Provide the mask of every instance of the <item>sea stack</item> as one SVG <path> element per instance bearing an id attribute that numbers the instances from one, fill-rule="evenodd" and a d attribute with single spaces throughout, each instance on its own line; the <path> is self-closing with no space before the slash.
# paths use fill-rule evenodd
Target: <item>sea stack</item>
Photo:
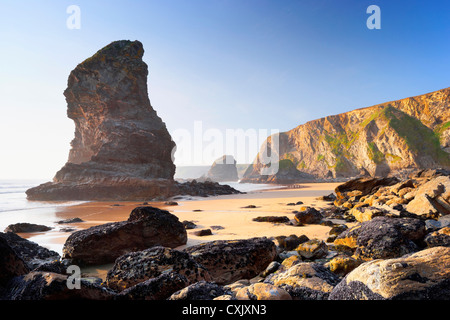
<path id="1" fill-rule="evenodd" d="M 67 103 L 67 115 L 75 124 L 75 136 L 71 143 L 71 148 L 67 163 L 56 174 L 53 181 L 28 190 L 28 199 L 39 200 L 119 200 L 150 199 L 155 196 L 168 195 L 173 187 L 173 178 L 175 170 L 171 155 L 175 145 L 164 123 L 152 107 L 148 95 L 147 84 L 148 66 L 142 59 L 144 52 L 142 42 L 123 40 L 111 43 L 78 65 L 70 74 L 67 88 L 64 92 Z"/>
<path id="2" fill-rule="evenodd" d="M 229 182 L 238 181 L 239 179 L 236 165 L 236 161 L 232 155 L 223 155 L 223 156 L 215 160 L 206 175 L 202 176 L 199 180 L 210 180 L 216 182 Z"/>

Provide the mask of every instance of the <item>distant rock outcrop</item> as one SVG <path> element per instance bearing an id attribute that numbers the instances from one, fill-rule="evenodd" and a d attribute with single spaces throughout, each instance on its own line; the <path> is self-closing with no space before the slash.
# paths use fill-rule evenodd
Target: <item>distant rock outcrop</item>
<path id="1" fill-rule="evenodd" d="M 289 131 L 279 133 L 279 150 L 270 150 L 278 156 L 279 172 L 274 175 L 261 175 L 261 169 L 265 167 L 257 158 L 246 172 L 241 182 L 274 183 L 310 182 L 312 177 L 315 181 L 332 180 L 343 181 L 351 177 L 362 176 L 384 176 L 397 174 L 403 170 L 433 168 L 437 167 L 450 168 L 450 87 L 435 92 L 360 109 L 307 122 Z M 264 153 L 272 138 L 269 137 L 261 149 L 260 154 Z"/>
<path id="2" fill-rule="evenodd" d="M 75 137 L 72 141 L 68 161 L 56 174 L 52 182 L 27 190 L 28 199 L 35 200 L 148 200 L 180 194 L 180 185 L 173 180 L 175 169 L 172 158 L 175 145 L 164 123 L 151 106 L 148 96 L 147 84 L 148 66 L 142 59 L 144 52 L 142 42 L 123 40 L 111 43 L 78 65 L 70 74 L 67 88 L 64 92 L 67 103 L 67 115 L 75 124 Z M 187 190 L 195 195 L 198 190 Z"/>
<path id="3" fill-rule="evenodd" d="M 229 155 L 223 155 L 223 156 L 214 161 L 212 165 L 206 175 L 202 176 L 199 180 L 210 180 L 214 182 L 230 182 L 239 180 L 237 168 L 236 161 L 233 156 Z"/>

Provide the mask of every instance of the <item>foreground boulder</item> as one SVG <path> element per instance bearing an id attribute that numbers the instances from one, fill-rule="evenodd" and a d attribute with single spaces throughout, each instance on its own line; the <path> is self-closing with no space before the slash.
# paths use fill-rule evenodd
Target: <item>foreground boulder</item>
<path id="1" fill-rule="evenodd" d="M 201 265 L 197 262 L 187 253 L 158 246 L 141 251 L 129 253 L 122 256 L 117 259 L 113 267 L 108 273 L 106 279 L 106 284 L 111 288 L 115 290 L 120 291 L 133 286 L 138 283 L 157 277 L 169 271 L 177 273 L 183 276 L 187 279 L 188 284 L 197 282 L 203 280 L 211 280 L 208 271 Z"/>
<path id="2" fill-rule="evenodd" d="M 178 219 L 178 218 L 167 211 L 151 207 L 137 207 L 132 212 L 128 220 L 119 222 L 105 224 L 78 231 L 70 235 L 63 247 L 63 259 L 71 259 L 73 263 L 84 265 L 90 265 L 110 263 L 120 256 L 126 253 L 141 250 L 155 246 L 163 246 L 173 248 L 187 243 L 187 234 L 183 224 Z"/>
<path id="3" fill-rule="evenodd" d="M 176 272 L 161 273 L 158 277 L 148 279 L 122 291 L 115 298 L 119 300 L 164 300 L 171 296 L 175 292 L 179 291 L 189 285 L 188 279 Z"/>
<path id="4" fill-rule="evenodd" d="M 192 256 L 195 260 L 208 269 L 211 279 L 218 284 L 228 284 L 237 280 L 253 278 L 261 272 L 275 259 L 277 254 L 275 244 L 269 239 L 264 237 L 260 238 L 254 238 L 243 240 L 222 240 L 210 242 L 190 247 L 184 250 Z"/>
<path id="5" fill-rule="evenodd" d="M 425 224 L 422 220 L 411 218 L 403 218 L 375 217 L 374 219 L 362 223 L 341 233 L 334 242 L 335 245 L 344 245 L 349 247 L 355 249 L 355 256 L 360 259 L 364 260 L 393 258 L 402 256 L 419 250 L 418 243 L 422 240 L 426 233 L 425 228 Z"/>
<path id="6" fill-rule="evenodd" d="M 398 258 L 385 260 L 376 260 L 367 262 L 361 265 L 348 274 L 333 290 L 330 295 L 330 300 L 427 300 L 431 299 L 436 300 L 442 299 L 446 300 L 450 300 L 450 248 L 444 247 L 435 247 Z"/>
<path id="7" fill-rule="evenodd" d="M 5 233 L 0 233 L 0 238 L 5 239 L 10 246 L 25 263 L 30 270 L 40 267 L 40 266 L 48 264 L 60 259 L 60 255 L 56 252 L 43 247 L 34 242 L 30 241 L 19 236 L 11 232 Z"/>
<path id="8" fill-rule="evenodd" d="M 11 247 L 6 240 L 2 237 L 0 237 L 0 289 L 6 285 L 12 278 L 25 274 L 29 271 L 29 269 L 26 264 L 21 258 Z"/>

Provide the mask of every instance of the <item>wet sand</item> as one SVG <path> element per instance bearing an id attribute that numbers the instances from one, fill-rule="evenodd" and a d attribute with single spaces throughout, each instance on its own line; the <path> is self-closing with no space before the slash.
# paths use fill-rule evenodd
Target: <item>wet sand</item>
<path id="1" fill-rule="evenodd" d="M 184 197 L 180 199 L 174 199 L 179 204 L 175 206 L 168 206 L 163 202 L 149 202 L 148 205 L 164 209 L 169 211 L 178 217 L 180 221 L 193 221 L 198 227 L 187 230 L 188 240 L 186 244 L 176 249 L 180 249 L 208 241 L 242 239 L 265 236 L 270 237 L 295 234 L 299 236 L 303 234 L 311 238 L 326 240 L 330 227 L 318 225 L 293 226 L 266 222 L 256 222 L 251 219 L 261 216 L 285 216 L 294 220 L 294 210 L 298 210 L 303 206 L 312 206 L 319 208 L 328 206 L 327 202 L 316 200 L 318 196 L 331 194 L 339 183 L 312 183 L 308 184 L 302 184 L 300 188 L 263 190 L 234 195 L 226 195 L 203 198 Z M 127 220 L 131 212 L 135 207 L 142 206 L 143 202 L 88 202 L 82 204 L 57 208 L 55 214 L 58 221 L 78 217 L 85 222 L 59 225 L 53 230 L 37 234 L 19 234 L 61 254 L 63 245 L 70 233 L 59 231 L 62 227 L 73 228 L 79 230 L 110 222 Z M 109 266 L 97 266 L 83 271 L 87 273 L 94 274 L 103 278 Z M 197 236 L 192 233 L 201 229 L 211 229 L 213 235 L 203 236 Z M 290 203 L 296 203 L 302 201 L 302 205 L 286 205 Z M 244 208 L 249 205 L 253 205 L 257 208 Z"/>

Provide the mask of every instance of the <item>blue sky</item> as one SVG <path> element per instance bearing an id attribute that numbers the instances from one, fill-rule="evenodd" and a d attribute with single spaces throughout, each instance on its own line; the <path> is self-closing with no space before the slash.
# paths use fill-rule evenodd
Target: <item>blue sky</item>
<path id="1" fill-rule="evenodd" d="M 0 178 L 51 178 L 67 159 L 74 128 L 73 122 L 66 117 L 66 105 L 63 94 L 69 73 L 79 63 L 110 42 L 123 39 L 140 40 L 145 48 L 144 60 L 149 66 L 149 95 L 151 103 L 172 133 L 178 129 L 192 130 L 195 121 L 202 121 L 204 128 L 229 129 L 276 129 L 286 131 L 310 120 L 388 101 L 426 93 L 450 86 L 450 1 L 306 0 L 243 0 L 63 1 L 16 1 L 0 0 L 0 34 L 2 41 L 0 53 L 0 151 Z M 74 4 L 81 8 L 81 30 L 70 30 L 66 27 L 67 7 Z M 367 7 L 374 4 L 381 8 L 381 30 L 370 30 L 366 27 Z"/>

